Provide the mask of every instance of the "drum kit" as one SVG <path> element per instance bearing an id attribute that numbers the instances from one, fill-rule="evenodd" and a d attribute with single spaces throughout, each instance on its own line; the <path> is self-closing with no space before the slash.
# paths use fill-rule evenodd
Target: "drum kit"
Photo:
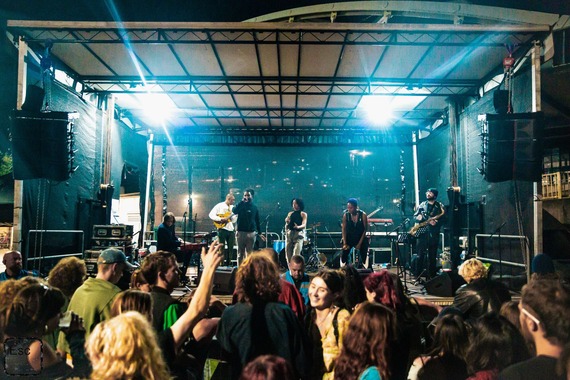
<path id="1" fill-rule="evenodd" d="M 325 266 L 327 260 L 326 256 L 318 251 L 317 244 L 317 239 L 318 227 L 322 224 L 319 222 L 308 225 L 310 226 L 305 229 L 305 234 L 303 240 L 303 248 L 301 254 L 305 260 L 306 270 L 311 271 L 316 271 Z M 273 240 L 273 248 L 279 255 L 279 260 L 280 264 L 283 268 L 287 268 L 287 262 L 285 248 L 286 243 L 285 240 Z M 313 239 L 310 238 L 308 234 L 313 233 Z"/>

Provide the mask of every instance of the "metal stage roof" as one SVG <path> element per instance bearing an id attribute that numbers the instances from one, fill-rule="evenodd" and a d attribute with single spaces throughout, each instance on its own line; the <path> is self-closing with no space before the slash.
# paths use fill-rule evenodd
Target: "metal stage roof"
<path id="1" fill-rule="evenodd" d="M 145 116 L 144 96 L 160 94 L 174 109 L 165 126 L 175 144 L 321 144 L 356 143 L 371 144 L 410 143 L 412 131 L 431 129 L 447 118 L 447 98 L 458 96 L 477 96 L 485 83 L 502 72 L 502 61 L 510 48 L 517 59 L 523 57 L 536 41 L 542 41 L 560 19 L 559 15 L 490 7 L 424 2 L 354 2 L 335 6 L 331 4 L 281 12 L 239 23 L 131 22 L 73 22 L 8 20 L 7 30 L 16 40 L 20 35 L 40 57 L 47 43 L 52 43 L 51 53 L 55 67 L 64 70 L 74 79 L 84 84 L 83 93 L 114 93 L 120 117 L 137 130 L 154 129 L 160 137 L 163 127 Z M 394 118 L 386 125 L 372 125 L 361 105 L 367 95 L 378 95 L 395 105 Z M 168 139 L 158 137 L 156 143 L 169 143 Z"/>

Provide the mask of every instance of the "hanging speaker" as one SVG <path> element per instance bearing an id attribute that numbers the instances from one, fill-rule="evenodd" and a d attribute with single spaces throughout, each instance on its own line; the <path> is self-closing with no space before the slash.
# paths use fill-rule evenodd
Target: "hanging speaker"
<path id="1" fill-rule="evenodd" d="M 72 124 L 69 120 L 67 112 L 52 112 L 46 113 L 22 111 L 15 111 L 12 120 L 11 136 L 13 159 L 13 171 L 14 179 L 19 180 L 45 178 L 60 181 L 68 180 L 72 171 L 73 141 Z"/>
<path id="2" fill-rule="evenodd" d="M 533 181 L 540 181 L 542 173 L 543 147 L 543 113 L 529 113 L 500 115 L 486 114 L 485 118 L 482 136 L 483 142 L 483 151 L 482 156 L 485 179 L 489 182 L 500 182 L 510 180 Z"/>
<path id="3" fill-rule="evenodd" d="M 44 90 L 42 88 L 35 85 L 28 85 L 26 89 L 26 95 L 24 103 L 22 105 L 22 110 L 26 111 L 35 112 L 40 112 L 42 107 L 45 94 Z"/>
<path id="4" fill-rule="evenodd" d="M 493 103 L 495 111 L 498 114 L 507 114 L 508 110 L 509 96 L 509 91 L 507 90 L 498 90 L 497 88 L 493 94 Z"/>

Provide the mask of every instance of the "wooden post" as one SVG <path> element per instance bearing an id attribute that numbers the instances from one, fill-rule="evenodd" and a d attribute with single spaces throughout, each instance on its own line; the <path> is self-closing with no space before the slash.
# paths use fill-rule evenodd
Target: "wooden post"
<path id="1" fill-rule="evenodd" d="M 22 218 L 23 196 L 23 180 L 14 180 L 14 197 L 13 220 L 13 224 L 11 242 L 11 249 L 14 250 L 21 251 L 22 247 Z M 26 42 L 19 36 L 18 55 L 17 102 L 16 107 L 20 111 L 24 102 L 27 77 L 27 64 L 25 59 L 27 54 L 28 46 Z"/>

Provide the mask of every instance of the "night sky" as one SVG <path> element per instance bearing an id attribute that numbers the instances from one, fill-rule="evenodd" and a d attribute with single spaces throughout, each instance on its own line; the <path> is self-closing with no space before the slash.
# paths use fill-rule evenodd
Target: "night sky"
<path id="1" fill-rule="evenodd" d="M 199 0 L 190 1 L 186 0 L 120 0 L 116 1 L 70 0 L 22 0 L 16 1 L 2 0 L 0 7 L 0 17 L 11 19 L 63 20 L 106 21 L 113 20 L 111 9 L 114 6 L 118 14 L 123 21 L 197 21 L 223 22 L 240 21 L 278 11 L 312 5 L 334 3 L 334 1 L 270 0 L 211 0 L 207 1 Z M 476 1 L 456 1 L 452 3 L 466 3 L 537 11 L 553 13 L 563 13 L 567 14 L 570 10 L 570 3 L 566 0 L 551 0 L 547 1 L 527 0 L 506 0 L 500 1 L 486 0 Z"/>

